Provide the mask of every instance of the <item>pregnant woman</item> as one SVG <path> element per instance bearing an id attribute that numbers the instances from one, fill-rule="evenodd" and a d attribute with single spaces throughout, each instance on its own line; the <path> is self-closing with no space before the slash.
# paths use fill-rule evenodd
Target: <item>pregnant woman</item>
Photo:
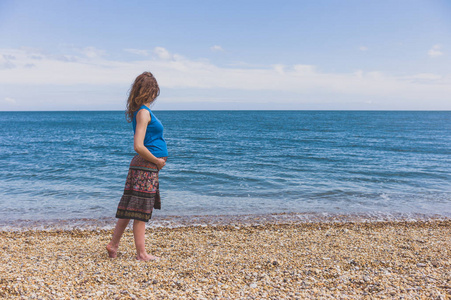
<path id="1" fill-rule="evenodd" d="M 158 259 L 159 257 L 148 254 L 145 248 L 145 225 L 151 217 L 154 208 L 161 209 L 158 173 L 165 165 L 168 154 L 166 142 L 163 137 L 163 126 L 150 109 L 151 105 L 159 95 L 159 86 L 154 76 L 149 72 L 144 72 L 136 78 L 132 86 L 127 102 L 127 121 L 132 123 L 134 131 L 134 148 L 137 153 L 131 161 L 126 181 L 123 195 L 118 205 L 116 216 L 118 220 L 111 240 L 106 248 L 111 259 L 116 257 L 119 244 L 122 235 L 130 220 L 133 219 L 133 232 L 137 254 L 136 259 L 146 261 Z"/>

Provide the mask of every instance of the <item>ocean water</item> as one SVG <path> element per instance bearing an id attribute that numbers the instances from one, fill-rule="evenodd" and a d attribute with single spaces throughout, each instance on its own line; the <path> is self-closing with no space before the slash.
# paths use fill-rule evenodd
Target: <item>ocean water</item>
<path id="1" fill-rule="evenodd" d="M 169 158 L 166 166 L 160 173 L 160 185 L 162 197 L 162 210 L 155 210 L 153 218 L 169 216 L 268 214 L 273 213 L 392 214 L 419 214 L 451 217 L 451 112 L 411 111 L 154 111 L 165 127 L 165 136 L 169 150 Z M 94 112 L 0 112 L 0 219 L 4 222 L 19 220 L 32 220 L 113 218 L 122 193 L 130 161 L 134 154 L 132 128 L 122 111 L 98 111 Z"/>

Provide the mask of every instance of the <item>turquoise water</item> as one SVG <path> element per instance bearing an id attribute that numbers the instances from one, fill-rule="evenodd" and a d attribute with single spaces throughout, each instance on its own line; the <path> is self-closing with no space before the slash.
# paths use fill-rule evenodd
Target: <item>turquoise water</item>
<path id="1" fill-rule="evenodd" d="M 175 215 L 180 216 L 193 215 L 256 214 L 292 212 L 333 213 L 345 214 L 412 213 L 451 215 L 451 112 L 347 111 L 154 111 L 164 125 L 169 151 L 168 163 L 159 175 L 162 198 L 162 211 L 155 211 L 155 216 Z M 0 112 L 0 220 L 16 220 L 71 219 L 113 217 L 124 186 L 129 163 L 134 154 L 132 128 L 121 111 L 101 111 L 97 112 Z"/>

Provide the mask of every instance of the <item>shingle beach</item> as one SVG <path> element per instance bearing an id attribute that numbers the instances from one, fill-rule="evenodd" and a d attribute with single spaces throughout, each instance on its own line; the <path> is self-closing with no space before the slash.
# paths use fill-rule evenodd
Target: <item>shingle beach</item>
<path id="1" fill-rule="evenodd" d="M 111 230 L 29 230 L 0 232 L 0 298 L 13 299 L 332 299 L 451 299 L 451 219 L 425 221 L 337 222 L 292 223 L 288 224 L 265 223 L 253 225 L 241 224 L 148 228 L 146 241 L 149 253 L 162 257 L 159 261 L 144 262 L 136 261 L 132 233 L 128 228 L 120 245 L 118 259 L 109 259 L 105 247 L 111 236 Z"/>

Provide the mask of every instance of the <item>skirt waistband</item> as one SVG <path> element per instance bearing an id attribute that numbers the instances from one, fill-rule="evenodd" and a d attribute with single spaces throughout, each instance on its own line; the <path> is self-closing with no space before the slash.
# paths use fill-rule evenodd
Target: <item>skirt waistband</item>
<path id="1" fill-rule="evenodd" d="M 159 170 L 157 166 L 153 163 L 148 161 L 138 154 L 136 154 L 133 158 L 130 164 L 130 169 L 144 170 L 147 171 L 154 172 L 158 172 Z M 167 161 L 167 157 L 160 157 L 163 159 L 166 161 Z"/>

